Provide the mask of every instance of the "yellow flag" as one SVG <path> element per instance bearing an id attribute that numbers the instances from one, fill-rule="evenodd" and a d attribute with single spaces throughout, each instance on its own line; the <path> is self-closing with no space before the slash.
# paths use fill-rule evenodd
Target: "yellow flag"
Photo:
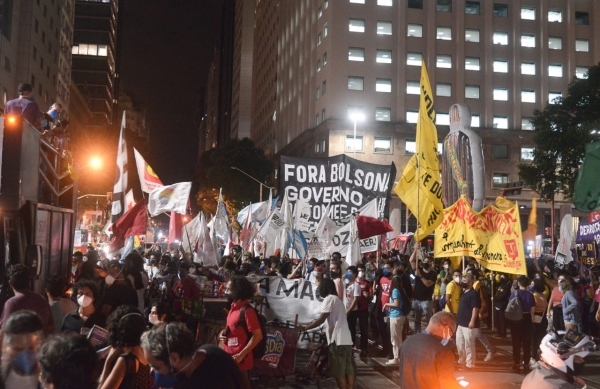
<path id="1" fill-rule="evenodd" d="M 404 170 L 400 180 L 394 189 L 395 192 L 408 207 L 418 220 L 419 227 L 415 234 L 416 239 L 420 240 L 434 231 L 437 226 L 441 223 L 443 215 L 442 190 L 437 148 L 438 144 L 437 130 L 435 124 L 435 112 L 433 106 L 433 97 L 426 67 L 422 61 L 420 86 L 421 88 L 419 113 L 416 130 L 416 153 L 409 161 Z"/>

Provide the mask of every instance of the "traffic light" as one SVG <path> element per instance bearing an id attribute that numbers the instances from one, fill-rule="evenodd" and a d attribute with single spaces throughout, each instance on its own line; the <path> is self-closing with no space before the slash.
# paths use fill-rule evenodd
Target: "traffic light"
<path id="1" fill-rule="evenodd" d="M 21 128 L 22 123 L 22 119 L 21 116 L 15 115 L 10 115 L 10 114 L 4 116 L 4 128 L 8 130 L 15 130 Z"/>

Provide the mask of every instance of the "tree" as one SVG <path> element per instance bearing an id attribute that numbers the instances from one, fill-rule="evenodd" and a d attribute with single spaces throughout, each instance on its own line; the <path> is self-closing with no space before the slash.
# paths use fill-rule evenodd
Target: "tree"
<path id="1" fill-rule="evenodd" d="M 260 189 L 258 183 L 238 171 L 231 169 L 231 167 L 236 167 L 269 186 L 272 186 L 273 164 L 266 158 L 262 149 L 256 148 L 252 140 L 246 138 L 239 140 L 232 140 L 221 149 L 212 149 L 202 154 L 199 161 L 198 174 L 199 190 L 196 197 L 197 203 L 205 213 L 214 213 L 220 187 L 222 190 L 223 197 L 231 216 L 250 203 L 255 203 L 259 201 Z M 268 190 L 263 187 L 263 200 L 268 199 Z"/>
<path id="2" fill-rule="evenodd" d="M 599 139 L 600 122 L 598 113 L 600 112 L 600 64 L 590 68 L 586 79 L 573 79 L 568 88 L 567 95 L 563 98 L 557 98 L 554 104 L 547 104 L 543 111 L 535 110 L 532 122 L 535 131 L 534 140 L 536 145 L 533 155 L 532 163 L 518 165 L 520 177 L 533 189 L 539 192 L 542 201 L 552 201 L 556 193 L 562 191 L 565 199 L 571 199 L 574 191 L 574 185 L 585 151 L 585 144 Z"/>

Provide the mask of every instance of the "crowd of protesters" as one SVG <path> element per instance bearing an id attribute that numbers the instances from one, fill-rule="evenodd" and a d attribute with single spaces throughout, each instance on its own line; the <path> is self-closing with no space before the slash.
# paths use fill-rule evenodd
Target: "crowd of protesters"
<path id="1" fill-rule="evenodd" d="M 32 278 L 27 267 L 13 266 L 8 280 L 14 296 L 6 301 L 0 320 L 2 334 L 1 387 L 38 388 L 38 380 L 44 388 L 188 388 L 197 387 L 226 388 L 250 388 L 249 372 L 253 367 L 253 349 L 259 345 L 263 337 L 256 311 L 247 307 L 257 290 L 246 276 L 253 275 L 280 277 L 316 283 L 322 300 L 319 317 L 305 326 L 300 326 L 301 331 L 325 326 L 331 375 L 341 388 L 353 388 L 356 372 L 354 358 L 375 352 L 388 359 L 387 366 L 401 366 L 401 380 L 409 383 L 408 373 L 405 349 L 417 347 L 406 339 L 417 334 L 432 335 L 445 347 L 454 336 L 459 364 L 468 369 L 479 363 L 476 351 L 478 341 L 486 351 L 483 363 L 494 359 L 495 350 L 481 330 L 485 326 L 500 338 L 512 337 L 514 371 L 526 371 L 538 365 L 540 341 L 549 330 L 573 329 L 599 336 L 600 293 L 598 276 L 576 261 L 559 270 L 552 260 L 531 261 L 527 277 L 488 272 L 472 259 L 459 263 L 418 254 L 418 249 L 408 256 L 395 251 L 378 256 L 370 253 L 351 265 L 337 252 L 325 261 L 312 258 L 306 261 L 275 257 L 261 259 L 236 247 L 215 266 L 201 266 L 176 250 L 164 253 L 156 246 L 145 253 L 132 252 L 121 261 L 112 260 L 92 249 L 84 255 L 78 252 L 73 255 L 72 286 L 68 292 L 67 281 L 56 275 L 47 280 L 43 296 L 31 291 Z M 219 335 L 219 345 L 198 345 L 195 340 L 195 328 L 182 314 L 185 301 L 200 299 L 204 281 L 222 284 L 224 295 L 231 304 L 224 328 Z M 510 321 L 506 311 L 511 299 L 518 299 L 523 315 L 518 321 Z M 105 329 L 105 346 L 93 341 L 95 328 Z M 369 340 L 377 346 L 369 348 Z"/>

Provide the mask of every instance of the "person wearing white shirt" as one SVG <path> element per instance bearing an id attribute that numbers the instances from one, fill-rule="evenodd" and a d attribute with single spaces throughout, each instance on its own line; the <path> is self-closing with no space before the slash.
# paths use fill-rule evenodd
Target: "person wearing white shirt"
<path id="1" fill-rule="evenodd" d="M 349 266 L 345 274 L 345 279 L 349 282 L 346 286 L 346 291 L 344 303 L 346 309 L 348 324 L 350 331 L 353 345 L 356 345 L 356 328 L 358 317 L 358 302 L 361 295 L 361 289 L 359 283 L 357 282 L 358 272 L 357 266 Z"/>
<path id="2" fill-rule="evenodd" d="M 346 310 L 343 302 L 338 298 L 335 284 L 332 279 L 324 278 L 321 282 L 318 289 L 320 296 L 324 298 L 321 307 L 321 313 L 318 318 L 306 326 L 299 325 L 298 328 L 301 332 L 318 327 L 325 322 L 326 327 L 325 329 L 328 345 L 330 372 L 331 376 L 334 377 L 339 388 L 354 388 L 355 372 L 356 368 L 352 352 L 352 340 L 346 316 Z"/>
<path id="3" fill-rule="evenodd" d="M 305 276 L 304 278 L 308 280 L 309 281 L 314 283 L 316 279 L 316 274 L 315 270 L 317 266 L 318 260 L 318 259 L 313 257 L 308 260 Z"/>

